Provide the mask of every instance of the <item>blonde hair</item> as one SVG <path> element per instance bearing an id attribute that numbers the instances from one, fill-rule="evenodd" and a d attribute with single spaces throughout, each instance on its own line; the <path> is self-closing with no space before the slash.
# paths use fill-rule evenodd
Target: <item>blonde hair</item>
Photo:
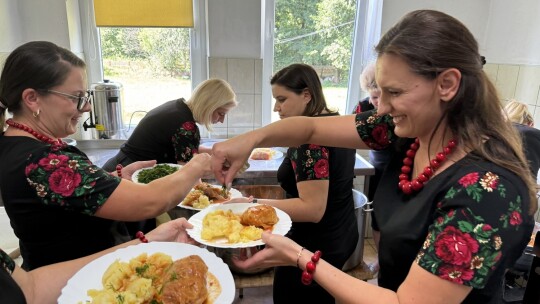
<path id="1" fill-rule="evenodd" d="M 524 125 L 532 126 L 534 123 L 533 117 L 529 111 L 527 105 L 514 99 L 510 99 L 504 108 L 508 120 L 512 122 Z"/>
<path id="2" fill-rule="evenodd" d="M 212 130 L 212 115 L 217 109 L 222 107 L 229 108 L 233 108 L 237 106 L 236 96 L 230 84 L 224 80 L 220 79 L 208 79 L 199 84 L 195 89 L 190 99 L 186 103 L 193 113 L 194 118 L 197 123 L 202 124 L 209 130 Z"/>
<path id="3" fill-rule="evenodd" d="M 378 90 L 378 87 L 375 80 L 375 62 L 370 62 L 363 70 L 360 76 L 360 85 L 362 90 L 369 93 L 369 92 L 374 90 Z"/>

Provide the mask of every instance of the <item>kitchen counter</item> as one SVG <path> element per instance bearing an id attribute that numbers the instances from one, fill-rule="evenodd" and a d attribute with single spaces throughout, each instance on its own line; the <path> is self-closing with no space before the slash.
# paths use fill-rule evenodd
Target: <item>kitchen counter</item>
<path id="1" fill-rule="evenodd" d="M 115 155 L 126 140 L 106 139 L 100 140 L 78 140 L 76 146 L 81 150 L 86 153 L 91 161 L 98 166 L 102 167 L 107 160 Z M 250 167 L 243 173 L 237 176 L 240 183 L 247 184 L 247 180 L 257 179 L 261 181 L 256 184 L 270 184 L 277 183 L 277 171 L 283 159 L 282 157 L 278 159 L 266 161 L 249 160 Z M 374 167 L 360 155 L 356 154 L 356 158 L 354 170 L 356 176 L 372 176 L 375 172 Z M 209 145 L 220 140 L 214 140 L 202 139 L 202 145 Z M 286 148 L 275 148 L 285 153 Z M 366 179 L 365 184 L 368 184 L 368 179 Z"/>

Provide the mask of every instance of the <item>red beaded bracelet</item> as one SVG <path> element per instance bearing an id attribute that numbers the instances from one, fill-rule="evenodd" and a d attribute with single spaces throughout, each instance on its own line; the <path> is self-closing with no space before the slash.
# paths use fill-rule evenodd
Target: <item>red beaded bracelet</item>
<path id="1" fill-rule="evenodd" d="M 321 250 L 317 250 L 313 255 L 311 258 L 311 260 L 306 263 L 306 269 L 303 271 L 301 280 L 304 285 L 309 285 L 312 283 L 313 277 L 313 273 L 314 273 L 316 269 L 316 265 L 320 258 L 322 254 Z"/>
<path id="2" fill-rule="evenodd" d="M 138 231 L 135 236 L 143 243 L 148 243 L 148 241 L 145 236 L 143 232 L 142 231 Z"/>
<path id="3" fill-rule="evenodd" d="M 117 164 L 116 167 L 117 176 L 121 178 L 122 178 L 122 171 L 121 171 L 123 167 L 121 164 Z"/>

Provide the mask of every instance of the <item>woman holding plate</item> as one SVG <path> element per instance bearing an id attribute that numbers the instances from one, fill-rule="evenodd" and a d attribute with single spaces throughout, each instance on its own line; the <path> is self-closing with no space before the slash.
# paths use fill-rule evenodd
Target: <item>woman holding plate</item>
<path id="1" fill-rule="evenodd" d="M 340 269 L 355 250 L 358 239 L 357 221 L 355 215 L 352 193 L 354 173 L 355 153 L 354 149 L 337 148 L 320 145 L 305 144 L 295 146 L 289 149 L 277 173 L 278 182 L 286 192 L 287 199 L 280 200 L 268 199 L 258 199 L 258 203 L 270 205 L 279 208 L 289 215 L 293 223 L 289 236 L 290 238 L 312 250 L 324 248 L 326 261 Z M 271 78 L 272 92 L 275 102 L 274 111 L 279 113 L 280 117 L 284 122 L 296 116 L 321 117 L 338 117 L 339 113 L 331 111 L 327 106 L 318 75 L 311 66 L 303 64 L 292 64 L 279 71 Z M 309 286 L 303 285 L 297 278 L 302 274 L 298 268 L 288 267 L 276 267 L 273 285 L 273 303 L 290 303 L 292 294 L 299 297 L 306 303 L 335 303 L 334 298 L 321 287 L 316 284 Z"/>
<path id="2" fill-rule="evenodd" d="M 317 118 L 298 117 L 286 119 L 215 145 L 212 156 L 215 174 L 219 181 L 229 182 L 254 147 L 265 147 L 280 144 L 292 146 L 307 143 L 368 149 L 396 149 L 395 156 L 385 169 L 374 198 L 373 208 L 380 229 L 378 286 L 355 279 L 325 261 L 325 251 L 308 250 L 292 240 L 278 235 L 262 233 L 266 248 L 246 261 L 238 261 L 237 266 L 243 268 L 285 265 L 304 271 L 296 279 L 308 285 L 315 281 L 342 303 L 500 303 L 502 280 L 506 269 L 520 256 L 530 237 L 534 222 L 532 216 L 536 210 L 535 184 L 530 173 L 518 133 L 504 118 L 496 90 L 483 70 L 483 59 L 478 52 L 478 44 L 468 29 L 453 17 L 437 11 L 419 10 L 407 14 L 383 36 L 377 46 L 376 81 L 382 92 L 377 111 L 345 116 Z"/>
<path id="3" fill-rule="evenodd" d="M 57 301 L 62 289 L 73 275 L 84 266 L 90 262 L 106 254 L 113 252 L 118 249 L 144 242 L 169 242 L 194 243 L 186 232 L 185 228 L 193 228 L 184 218 L 165 223 L 147 234 L 146 236 L 142 235 L 139 239 L 130 241 L 106 250 L 84 257 L 38 268 L 28 272 L 17 266 L 13 260 L 3 251 L 0 248 L 0 303 L 8 303 L 12 304 L 27 303 L 31 304 L 38 303 L 52 303 Z"/>
<path id="4" fill-rule="evenodd" d="M 67 145 L 60 139 L 75 133 L 81 116 L 91 108 L 86 78 L 85 63 L 70 51 L 49 42 L 37 41 L 24 44 L 17 48 L 7 57 L 0 79 L 0 129 L 4 131 L 6 109 L 12 113 L 14 117 L 5 121 L 8 127 L 0 136 L 0 187 L 3 202 L 15 233 L 19 239 L 24 269 L 29 270 L 45 265 L 79 258 L 111 247 L 133 237 L 128 234 L 122 222 L 153 218 L 176 206 L 205 173 L 210 171 L 210 155 L 198 154 L 179 171 L 145 185 L 129 181 L 133 172 L 143 167 L 152 166 L 156 161 L 138 162 L 124 168 L 118 167 L 112 174 L 92 164 L 87 155 L 74 146 Z"/>

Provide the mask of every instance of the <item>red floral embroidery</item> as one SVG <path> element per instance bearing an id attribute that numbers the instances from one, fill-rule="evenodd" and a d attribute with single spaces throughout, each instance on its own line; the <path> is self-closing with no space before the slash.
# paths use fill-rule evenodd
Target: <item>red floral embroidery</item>
<path id="1" fill-rule="evenodd" d="M 434 243 L 436 255 L 444 262 L 455 265 L 464 265 L 469 266 L 471 261 L 472 255 L 478 251 L 479 246 L 477 241 L 468 234 L 464 233 L 452 226 L 447 226 L 442 233 L 437 236 L 435 244 Z"/>
<path id="2" fill-rule="evenodd" d="M 515 211 L 514 211 L 510 214 L 509 223 L 514 226 L 522 223 L 522 221 L 521 214 L 519 212 Z"/>
<path id="3" fill-rule="evenodd" d="M 375 126 L 372 131 L 372 135 L 377 144 L 381 146 L 385 146 L 389 144 L 390 140 L 388 136 L 388 129 L 387 125 L 383 124 L 378 124 L 380 125 Z"/>
<path id="4" fill-rule="evenodd" d="M 315 175 L 318 178 L 324 178 L 328 177 L 329 173 L 329 167 L 328 160 L 326 159 L 321 159 L 317 161 L 314 167 Z"/>
<path id="5" fill-rule="evenodd" d="M 49 180 L 50 189 L 56 193 L 60 194 L 64 196 L 70 196 L 80 183 L 81 181 L 81 175 L 75 172 L 69 167 L 63 167 L 57 169 L 50 175 Z"/>
<path id="6" fill-rule="evenodd" d="M 190 131 L 195 130 L 195 126 L 196 127 L 194 123 L 190 121 L 188 121 L 183 123 L 182 128 L 186 130 L 186 131 Z"/>
<path id="7" fill-rule="evenodd" d="M 66 166 L 69 159 L 69 157 L 65 155 L 61 154 L 49 154 L 48 156 L 39 160 L 39 166 L 43 168 L 44 170 L 49 171 L 55 170 L 56 168 Z"/>
<path id="8" fill-rule="evenodd" d="M 478 172 L 472 172 L 474 173 L 470 173 L 464 176 L 460 179 L 459 179 L 458 183 L 462 186 L 466 188 L 466 187 L 474 185 L 478 180 L 479 179 L 479 175 Z"/>
<path id="9" fill-rule="evenodd" d="M 470 267 L 464 265 L 460 266 L 456 265 L 442 265 L 439 269 L 440 277 L 446 280 L 454 282 L 462 285 L 464 281 L 469 281 L 473 278 L 474 272 Z"/>
<path id="10" fill-rule="evenodd" d="M 27 177 L 30 173 L 32 171 L 38 168 L 39 167 L 38 164 L 32 163 L 27 166 L 26 166 L 25 170 L 25 174 Z"/>

